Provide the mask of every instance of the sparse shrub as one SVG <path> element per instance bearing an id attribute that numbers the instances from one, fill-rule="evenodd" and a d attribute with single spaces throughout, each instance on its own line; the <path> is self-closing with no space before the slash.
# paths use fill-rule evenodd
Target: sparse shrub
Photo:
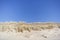
<path id="1" fill-rule="evenodd" d="M 49 25 L 49 26 L 45 28 L 47 29 L 52 29 L 53 27 L 53 25 Z"/>
<path id="2" fill-rule="evenodd" d="M 27 29 L 30 33 L 30 28 L 28 28 Z"/>
<path id="3" fill-rule="evenodd" d="M 5 29 L 3 25 L 2 27 L 2 31 L 5 31 Z"/>
<path id="4" fill-rule="evenodd" d="M 44 30 L 46 28 L 43 27 L 39 27 Z"/>
<path id="5" fill-rule="evenodd" d="M 21 32 L 23 32 L 23 29 L 20 29 Z"/>
<path id="6" fill-rule="evenodd" d="M 17 27 L 17 31 L 20 32 L 21 31 L 20 28 L 21 27 Z"/>
<path id="7" fill-rule="evenodd" d="M 60 26 L 57 27 L 60 28 Z"/>

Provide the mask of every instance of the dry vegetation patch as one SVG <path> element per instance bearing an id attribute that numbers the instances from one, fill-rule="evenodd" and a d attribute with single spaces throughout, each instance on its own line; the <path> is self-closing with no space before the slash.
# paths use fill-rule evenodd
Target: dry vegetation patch
<path id="1" fill-rule="evenodd" d="M 31 24 L 22 22 L 21 23 L 19 22 L 9 22 L 5 23 L 0 23 L 0 31 L 7 31 L 8 28 L 8 30 L 13 32 L 14 29 L 16 32 L 20 32 L 27 31 L 31 32 L 31 30 L 37 31 L 41 31 L 42 28 L 42 30 L 47 29 L 52 29 L 53 28 L 58 24 L 54 23 L 29 23 Z M 57 27 L 60 28 L 60 26 Z M 13 29 L 13 30 L 12 31 L 12 29 Z"/>

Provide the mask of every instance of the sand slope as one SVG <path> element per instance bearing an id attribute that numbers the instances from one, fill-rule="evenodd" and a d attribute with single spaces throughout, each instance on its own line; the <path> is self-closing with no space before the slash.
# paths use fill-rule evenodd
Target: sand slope
<path id="1" fill-rule="evenodd" d="M 60 40 L 60 29 L 58 28 L 54 28 L 52 29 L 47 29 L 39 31 L 30 31 L 32 32 L 24 31 L 23 33 L 21 32 L 18 33 L 14 32 L 0 32 L 0 40 Z"/>

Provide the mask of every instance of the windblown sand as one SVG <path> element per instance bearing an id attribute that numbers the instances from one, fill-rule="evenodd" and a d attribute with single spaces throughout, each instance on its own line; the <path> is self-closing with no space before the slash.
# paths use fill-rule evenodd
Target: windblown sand
<path id="1" fill-rule="evenodd" d="M 60 28 L 56 26 L 56 27 L 52 28 L 49 27 L 48 29 L 41 29 L 42 30 L 32 29 L 30 28 L 31 31 L 28 30 L 27 32 L 24 28 L 23 32 L 21 31 L 20 33 L 17 29 L 16 30 L 14 30 L 14 28 L 12 29 L 13 31 L 10 30 L 9 28 L 6 30 L 6 28 L 5 28 L 5 31 L 3 31 L 3 29 L 0 31 L 0 40 L 60 40 Z M 19 32 L 16 32 L 16 30 Z M 34 26 L 33 28 L 35 28 Z M 40 29 L 40 28 L 39 28 Z M 9 31 L 8 31 L 9 30 Z"/>
<path id="2" fill-rule="evenodd" d="M 0 40 L 60 40 L 60 29 L 59 28 L 55 28 L 50 30 L 46 29 L 48 30 L 36 31 L 30 31 L 32 32 L 25 31 L 22 33 L 23 32 L 18 33 L 12 32 L 0 32 Z"/>

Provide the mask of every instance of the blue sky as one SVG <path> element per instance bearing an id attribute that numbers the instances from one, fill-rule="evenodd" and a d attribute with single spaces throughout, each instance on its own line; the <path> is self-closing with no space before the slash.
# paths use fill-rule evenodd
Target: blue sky
<path id="1" fill-rule="evenodd" d="M 60 0 L 0 0 L 0 21 L 20 21 L 33 22 L 60 22 Z"/>

